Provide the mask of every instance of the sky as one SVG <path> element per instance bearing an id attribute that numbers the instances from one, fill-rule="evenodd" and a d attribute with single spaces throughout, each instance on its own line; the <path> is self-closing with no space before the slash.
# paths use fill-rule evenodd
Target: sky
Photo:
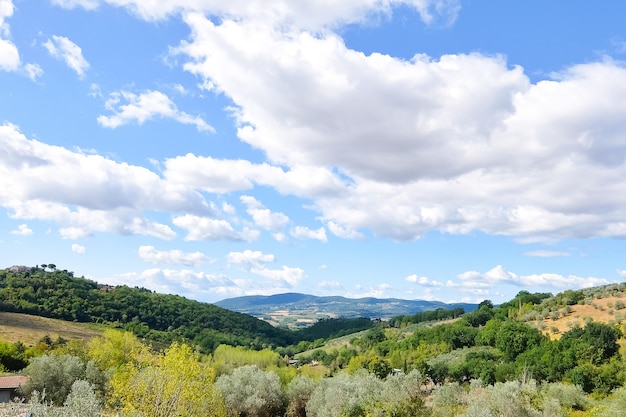
<path id="1" fill-rule="evenodd" d="M 447 302 L 508 301 L 520 291 L 556 292 L 626 281 L 626 62 L 626 2 L 569 0 L 509 2 L 446 0 L 309 0 L 305 2 L 281 0 L 0 0 L 0 266 L 52 264 L 103 284 L 137 286 L 210 303 L 235 296 L 300 292 L 319 295 L 437 300 Z"/>

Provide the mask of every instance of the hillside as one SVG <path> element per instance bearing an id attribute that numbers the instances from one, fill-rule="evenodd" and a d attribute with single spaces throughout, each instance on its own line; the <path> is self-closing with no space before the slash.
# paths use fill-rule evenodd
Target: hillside
<path id="1" fill-rule="evenodd" d="M 84 323 L 69 322 L 62 320 L 17 313 L 0 312 L 0 340 L 13 343 L 17 342 L 21 342 L 27 345 L 33 345 L 48 335 L 53 340 L 60 338 L 67 340 L 89 340 L 94 337 L 102 335 L 104 326 Z"/>
<path id="2" fill-rule="evenodd" d="M 462 308 L 467 312 L 475 310 L 478 305 L 465 303 L 449 304 L 434 301 L 416 300 L 365 298 L 352 299 L 339 296 L 319 296 L 297 293 L 286 293 L 268 296 L 246 296 L 227 299 L 220 301 L 214 304 L 234 311 L 249 314 L 275 324 L 291 327 L 301 327 L 309 325 L 323 318 L 330 318 L 341 317 L 354 318 L 359 317 L 389 319 L 393 317 L 438 309 L 449 309 Z"/>
<path id="3" fill-rule="evenodd" d="M 104 286 L 82 277 L 74 277 L 72 272 L 49 267 L 22 268 L 14 271 L 0 269 L 0 311 L 21 313 L 84 323 L 101 323 L 131 331 L 141 337 L 162 342 L 170 342 L 174 340 L 189 340 L 210 352 L 220 343 L 253 347 L 288 345 L 293 341 L 294 335 L 249 315 L 231 311 L 214 305 L 192 301 L 180 296 L 159 294 L 146 289 L 123 286 L 114 287 Z"/>
<path id="4" fill-rule="evenodd" d="M 626 284 L 613 284 L 575 291 L 569 290 L 550 298 L 546 299 L 540 304 L 535 306 L 531 309 L 522 307 L 522 311 L 519 315 L 522 320 L 537 328 L 552 339 L 559 339 L 563 333 L 576 327 L 583 327 L 591 321 L 619 326 L 626 322 Z"/>

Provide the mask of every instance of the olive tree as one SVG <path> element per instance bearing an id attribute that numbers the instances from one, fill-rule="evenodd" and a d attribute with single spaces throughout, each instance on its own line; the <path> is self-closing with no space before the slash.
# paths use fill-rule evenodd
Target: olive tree
<path id="1" fill-rule="evenodd" d="M 308 417 L 339 417 L 343 415 L 352 416 L 364 416 L 366 411 L 366 407 L 379 400 L 383 382 L 375 376 L 364 370 L 360 370 L 352 375 L 341 373 L 332 378 L 328 378 L 321 381 L 313 393 L 307 405 L 306 409 Z"/>
<path id="2" fill-rule="evenodd" d="M 221 375 L 215 382 L 216 389 L 222 393 L 228 413 L 232 417 L 244 416 L 249 417 L 272 417 L 284 414 L 287 402 L 286 396 L 282 388 L 278 375 L 273 372 L 264 372 L 255 365 L 247 365 L 235 369 L 231 375 Z"/>
<path id="3" fill-rule="evenodd" d="M 45 393 L 47 399 L 57 405 L 62 405 L 70 392 L 73 383 L 78 380 L 86 380 L 91 383 L 101 392 L 107 379 L 104 376 L 91 361 L 85 364 L 80 358 L 70 355 L 55 355 L 51 354 L 38 357 L 31 360 L 30 364 L 26 367 L 25 372 L 30 378 L 28 383 L 22 387 L 23 392 L 26 396 L 30 396 L 35 390 L 41 393 Z"/>

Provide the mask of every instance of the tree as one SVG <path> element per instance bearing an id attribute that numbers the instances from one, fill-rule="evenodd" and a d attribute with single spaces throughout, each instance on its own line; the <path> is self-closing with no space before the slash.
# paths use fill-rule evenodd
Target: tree
<path id="1" fill-rule="evenodd" d="M 289 402 L 287 410 L 287 417 L 306 417 L 306 406 L 310 398 L 316 387 L 316 383 L 309 376 L 298 376 L 292 380 L 287 387 L 287 395 Z"/>
<path id="2" fill-rule="evenodd" d="M 138 415 L 154 417 L 202 417 L 206 416 L 225 417 L 226 413 L 222 399 L 213 387 L 214 371 L 207 365 L 199 362 L 197 356 L 188 345 L 174 343 L 163 354 L 155 355 L 148 359 L 147 365 L 139 365 L 135 363 L 128 363 L 115 373 L 111 379 L 112 403 L 119 403 L 122 412 L 132 415 Z"/>
<path id="3" fill-rule="evenodd" d="M 529 349 L 540 344 L 543 338 L 541 334 L 538 330 L 518 321 L 512 320 L 507 320 L 499 327 L 496 337 L 496 347 L 503 353 L 505 361 L 513 361 L 520 354 Z"/>
<path id="4" fill-rule="evenodd" d="M 111 329 L 106 329 L 102 336 L 92 339 L 87 345 L 87 354 L 101 370 L 105 371 L 117 369 L 137 359 L 142 351 L 146 348 L 135 335 L 129 332 L 123 332 Z"/>
<path id="5" fill-rule="evenodd" d="M 100 417 L 100 402 L 95 393 L 91 384 L 83 380 L 78 380 L 73 383 L 70 391 L 62 407 L 55 406 L 46 402 L 46 398 L 45 393 L 41 394 L 37 392 L 34 393 L 28 407 L 29 411 L 29 416 L 44 417 Z M 9 415 L 18 415 L 16 412 Z"/>
<path id="6" fill-rule="evenodd" d="M 329 417 L 352 416 L 364 416 L 366 407 L 380 399 L 380 395 L 383 382 L 365 370 L 362 370 L 352 375 L 344 373 L 340 373 L 332 378 L 328 378 L 321 381 L 313 393 L 307 405 L 306 409 L 308 417 Z"/>
<path id="7" fill-rule="evenodd" d="M 104 379 L 101 373 L 97 371 L 94 365 L 85 364 L 80 358 L 70 355 L 44 355 L 33 359 L 24 372 L 30 377 L 29 381 L 23 388 L 24 393 L 28 396 L 35 391 L 41 393 L 45 393 L 47 399 L 58 405 L 62 405 L 69 393 L 75 381 L 89 379 L 94 384 L 98 384 L 101 390 Z"/>
<path id="8" fill-rule="evenodd" d="M 272 417 L 284 414 L 287 400 L 280 383 L 279 377 L 274 372 L 264 372 L 254 365 L 238 367 L 231 375 L 222 375 L 216 381 L 215 386 L 222 394 L 230 417 L 244 416 L 249 417 Z"/>

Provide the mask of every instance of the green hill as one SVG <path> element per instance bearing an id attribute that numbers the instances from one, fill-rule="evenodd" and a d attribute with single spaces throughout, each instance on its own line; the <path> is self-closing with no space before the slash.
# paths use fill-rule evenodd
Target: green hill
<path id="1" fill-rule="evenodd" d="M 81 277 L 74 277 L 72 272 L 48 267 L 44 269 L 40 267 L 0 270 L 0 311 L 21 313 L 78 322 L 101 323 L 131 331 L 141 337 L 162 342 L 170 342 L 174 340 L 189 340 L 210 352 L 220 343 L 260 348 L 267 346 L 283 346 L 292 343 L 295 337 L 291 332 L 273 326 L 246 314 L 235 312 L 210 304 L 193 301 L 180 296 L 159 294 L 146 289 L 123 286 L 109 287 Z"/>

